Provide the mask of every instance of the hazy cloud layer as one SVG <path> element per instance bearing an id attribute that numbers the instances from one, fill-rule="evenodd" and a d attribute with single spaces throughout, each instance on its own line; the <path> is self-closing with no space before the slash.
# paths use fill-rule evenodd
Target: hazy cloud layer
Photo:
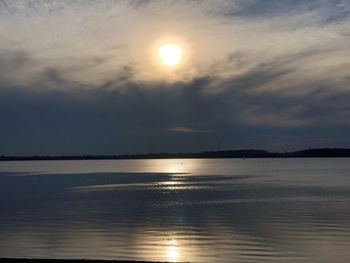
<path id="1" fill-rule="evenodd" d="M 272 1 L 268 0 L 226 1 L 40 1 L 1 0 L 0 5 L 0 154 L 70 154 L 79 153 L 104 154 L 158 151 L 190 151 L 215 149 L 219 140 L 223 148 L 260 148 L 283 150 L 310 147 L 350 147 L 348 136 L 350 129 L 350 46 L 350 5 L 349 1 L 307 0 Z M 184 58 L 182 65 L 176 69 L 170 70 L 161 65 L 157 59 L 156 51 L 160 44 L 172 40 L 183 48 Z"/>

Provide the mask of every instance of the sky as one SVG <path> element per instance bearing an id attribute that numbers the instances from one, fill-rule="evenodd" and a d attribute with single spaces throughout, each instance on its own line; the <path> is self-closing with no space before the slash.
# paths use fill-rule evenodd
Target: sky
<path id="1" fill-rule="evenodd" d="M 0 154 L 13 155 L 126 154 L 156 152 L 186 152 L 222 149 L 263 149 L 273 151 L 285 151 L 309 148 L 334 147 L 350 147 L 350 2 L 346 0 L 241 0 L 193 1 L 101 0 L 0 0 Z M 161 63 L 158 53 L 159 48 L 166 43 L 174 43 L 183 51 L 180 65 L 170 67 Z"/>

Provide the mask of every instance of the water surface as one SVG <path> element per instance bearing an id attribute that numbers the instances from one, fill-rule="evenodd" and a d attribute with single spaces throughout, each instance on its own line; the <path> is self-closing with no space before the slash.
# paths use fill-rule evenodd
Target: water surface
<path id="1" fill-rule="evenodd" d="M 345 158 L 331 159 L 305 159 L 209 159 L 58 161 L 0 162 L 0 257 L 80 258 L 99 259 L 210 262 L 350 262 L 350 159 Z"/>

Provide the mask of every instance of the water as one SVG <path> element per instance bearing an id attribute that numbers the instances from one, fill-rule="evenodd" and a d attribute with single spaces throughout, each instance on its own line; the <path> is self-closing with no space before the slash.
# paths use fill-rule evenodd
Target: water
<path id="1" fill-rule="evenodd" d="M 350 262 L 350 159 L 315 159 L 209 159 L 69 161 L 0 162 L 0 257 L 71 258 L 170 261 L 217 262 Z"/>

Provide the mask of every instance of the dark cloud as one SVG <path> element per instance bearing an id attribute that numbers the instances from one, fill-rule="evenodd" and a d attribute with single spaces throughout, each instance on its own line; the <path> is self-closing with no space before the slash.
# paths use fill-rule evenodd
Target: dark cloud
<path id="1" fill-rule="evenodd" d="M 338 22 L 348 17 L 350 13 L 350 7 L 348 1 L 339 0 L 335 1 L 323 0 L 287 0 L 283 1 L 265 0 L 256 0 L 244 5 L 243 5 L 241 9 L 235 9 L 230 12 L 229 11 L 229 15 L 239 16 L 247 18 L 257 17 L 258 18 L 264 17 L 271 18 L 271 16 L 299 15 L 303 13 L 309 13 L 313 12 L 321 16 L 316 20 L 325 24 L 334 22 Z M 311 20 L 308 22 L 312 22 L 312 18 Z"/>
<path id="2" fill-rule="evenodd" d="M 9 74 L 18 71 L 29 65 L 34 64 L 34 62 L 30 55 L 26 52 L 22 50 L 11 51 L 7 50 L 5 51 L 0 51 L 0 79 L 6 78 L 5 77 Z M 0 85 L 2 84 L 4 83 L 0 83 Z"/>
<path id="3" fill-rule="evenodd" d="M 0 92 L 0 107 L 1 127 L 0 136 L 2 154 L 112 154 L 159 151 L 190 151 L 215 149 L 218 140 L 222 140 L 222 147 L 233 148 L 263 148 L 277 150 L 300 148 L 312 146 L 342 146 L 350 144 L 344 132 L 350 130 L 349 123 L 342 122 L 349 118 L 349 96 L 339 96 L 318 92 L 307 94 L 301 97 L 285 95 L 281 92 L 251 93 L 252 89 L 257 88 L 288 72 L 277 68 L 265 65 L 239 77 L 220 81 L 210 76 L 196 78 L 188 82 L 165 83 L 161 82 L 137 82 L 132 80 L 133 72 L 132 67 L 123 67 L 117 77 L 98 86 L 85 89 L 75 82 L 68 81 L 55 68 L 50 68 L 43 72 L 45 83 L 57 83 L 73 88 L 69 91 L 50 90 L 43 87 L 1 87 Z M 224 88 L 212 93 L 207 90 L 221 84 Z"/>

